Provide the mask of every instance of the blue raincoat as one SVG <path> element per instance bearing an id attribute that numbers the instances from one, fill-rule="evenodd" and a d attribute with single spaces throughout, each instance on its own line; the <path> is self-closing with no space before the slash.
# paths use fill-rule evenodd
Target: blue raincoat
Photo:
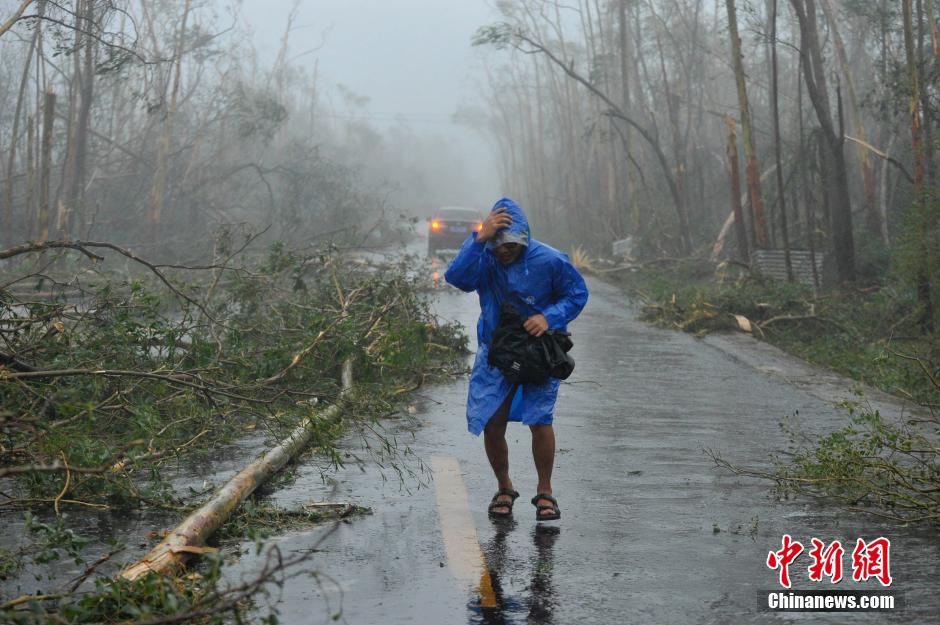
<path id="1" fill-rule="evenodd" d="M 587 302 L 588 293 L 584 280 L 564 253 L 531 238 L 528 222 L 521 208 L 512 200 L 503 197 L 492 209 L 506 208 L 513 220 L 509 232 L 517 239 L 528 240 L 528 245 L 514 263 L 506 267 L 491 253 L 492 242 L 479 242 L 475 233 L 469 236 L 445 273 L 445 281 L 466 292 L 477 291 L 482 311 L 477 326 L 478 348 L 470 379 L 467 408 L 468 430 L 478 436 L 514 387 L 498 369 L 488 364 L 488 349 L 499 320 L 500 307 L 504 301 L 510 301 L 525 318 L 540 313 L 547 319 L 550 329 L 565 330 L 568 323 L 576 318 Z M 551 425 L 560 381 L 552 377 L 546 384 L 523 384 L 513 398 L 509 419 L 528 425 Z"/>

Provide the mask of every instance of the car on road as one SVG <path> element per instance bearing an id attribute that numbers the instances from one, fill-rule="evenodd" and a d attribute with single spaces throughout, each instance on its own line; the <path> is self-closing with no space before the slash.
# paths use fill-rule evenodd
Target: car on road
<path id="1" fill-rule="evenodd" d="M 453 207 L 442 207 L 436 211 L 432 217 L 428 219 L 428 255 L 436 255 L 440 250 L 449 249 L 459 249 L 468 235 L 481 229 L 483 216 L 479 210 L 471 208 Z"/>

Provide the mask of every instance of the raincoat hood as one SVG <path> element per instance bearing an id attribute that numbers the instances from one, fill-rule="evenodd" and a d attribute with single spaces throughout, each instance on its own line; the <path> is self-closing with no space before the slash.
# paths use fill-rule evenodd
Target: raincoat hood
<path id="1" fill-rule="evenodd" d="M 514 201 L 508 198 L 502 198 L 496 202 L 491 211 L 494 212 L 502 207 L 508 212 L 512 219 L 512 225 L 507 229 L 500 231 L 494 239 L 487 242 L 487 249 L 491 250 L 500 245 L 506 243 L 517 243 L 528 246 L 531 238 L 531 232 L 528 220 L 522 208 Z"/>

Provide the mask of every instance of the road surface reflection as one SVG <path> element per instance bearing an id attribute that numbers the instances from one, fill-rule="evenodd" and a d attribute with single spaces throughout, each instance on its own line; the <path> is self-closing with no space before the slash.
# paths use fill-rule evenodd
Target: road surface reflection
<path id="1" fill-rule="evenodd" d="M 553 550 L 562 530 L 558 525 L 536 524 L 531 531 L 531 549 L 526 555 L 521 569 L 510 553 L 508 537 L 518 524 L 514 519 L 494 521 L 495 532 L 492 538 L 484 547 L 484 551 L 492 590 L 495 594 L 496 608 L 482 607 L 480 592 L 475 592 L 470 605 L 469 624 L 474 625 L 508 625 L 516 623 L 551 625 L 558 600 L 553 587 Z M 529 583 L 525 586 L 518 588 L 520 574 Z"/>

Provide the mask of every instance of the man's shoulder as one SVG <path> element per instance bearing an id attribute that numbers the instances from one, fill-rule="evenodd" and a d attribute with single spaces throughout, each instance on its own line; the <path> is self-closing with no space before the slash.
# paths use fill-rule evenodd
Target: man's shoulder
<path id="1" fill-rule="evenodd" d="M 537 240 L 533 239 L 530 242 L 530 252 L 533 256 L 547 260 L 569 260 L 568 255 L 547 244 Z"/>
<path id="2" fill-rule="evenodd" d="M 549 272 L 554 275 L 566 275 L 575 274 L 580 276 L 581 272 L 576 268 L 567 254 L 554 248 L 551 246 L 542 242 L 534 241 L 535 245 L 531 250 L 530 261 L 534 263 L 542 271 Z"/>

